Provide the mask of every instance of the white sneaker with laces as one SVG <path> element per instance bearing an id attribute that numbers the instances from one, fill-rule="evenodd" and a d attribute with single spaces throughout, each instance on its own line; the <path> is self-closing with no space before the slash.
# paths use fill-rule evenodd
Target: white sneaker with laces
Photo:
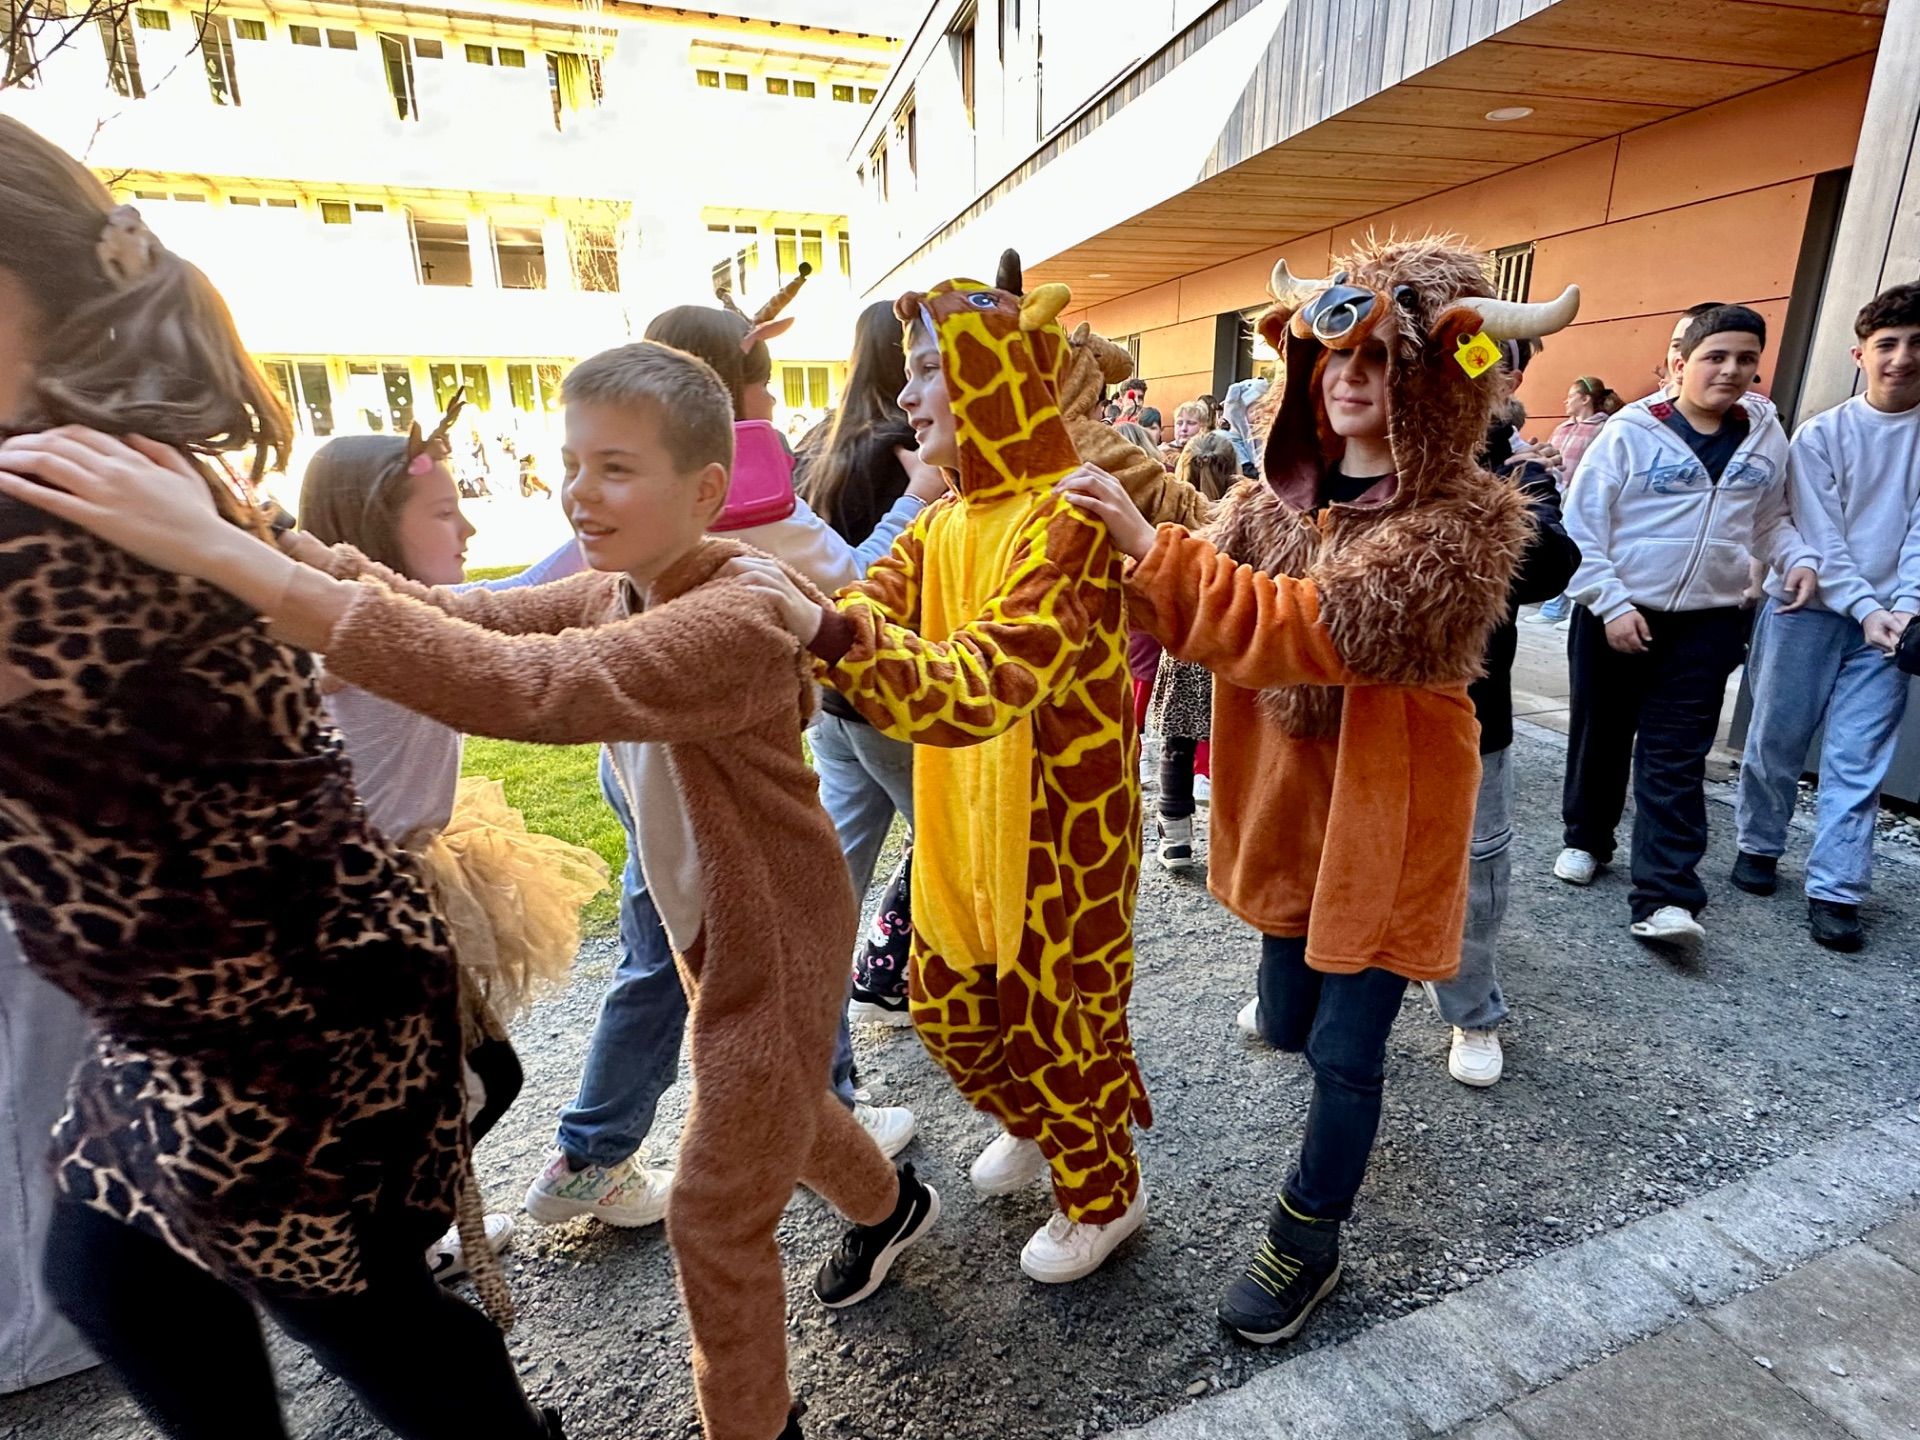
<path id="1" fill-rule="evenodd" d="M 1047 1161 L 1037 1141 L 1018 1138 L 1003 1131 L 978 1157 L 971 1168 L 970 1177 L 975 1190 L 984 1195 L 995 1196 L 1015 1193 L 1031 1185 L 1048 1171 Z"/>
<path id="2" fill-rule="evenodd" d="M 1661 907 L 1644 919 L 1632 922 L 1630 932 L 1635 938 L 1673 946 L 1690 951 L 1698 948 L 1705 935 L 1704 928 L 1696 918 L 1682 907 L 1671 905 Z"/>
<path id="3" fill-rule="evenodd" d="M 1553 872 L 1555 878 L 1573 885 L 1584 886 L 1591 883 L 1600 867 L 1597 859 L 1589 852 L 1570 847 L 1562 850 L 1554 863 Z"/>
<path id="4" fill-rule="evenodd" d="M 435 1279 L 443 1283 L 450 1283 L 466 1275 L 470 1267 L 456 1225 L 427 1250 L 427 1263 Z M 510 1247 L 514 1232 L 513 1221 L 507 1214 L 490 1213 L 483 1217 L 487 1243 L 495 1256 L 499 1256 Z"/>
<path id="5" fill-rule="evenodd" d="M 881 1107 L 857 1101 L 853 1111 L 855 1118 L 865 1128 L 888 1159 L 894 1158 L 913 1138 L 917 1130 L 917 1119 L 910 1108 L 898 1106 Z"/>
<path id="6" fill-rule="evenodd" d="M 1462 1084 L 1478 1088 L 1490 1087 L 1499 1081 L 1503 1072 L 1503 1053 L 1497 1030 L 1453 1027 L 1449 1061 L 1449 1074 Z"/>
<path id="7" fill-rule="evenodd" d="M 542 1224 L 556 1224 L 584 1215 L 617 1228 L 635 1228 L 658 1223 L 666 1216 L 674 1172 L 644 1166 L 645 1151 L 610 1167 L 591 1166 L 572 1171 L 565 1155 L 556 1150 L 545 1169 L 529 1188 L 524 1205 L 532 1218 Z"/>
<path id="8" fill-rule="evenodd" d="M 1245 1004 L 1238 1013 L 1236 1019 L 1237 1028 L 1243 1037 L 1252 1040 L 1264 1042 L 1265 1038 L 1260 1023 L 1259 1001 L 1257 995 Z"/>
<path id="9" fill-rule="evenodd" d="M 1122 1242 L 1141 1228 L 1147 1217 L 1147 1193 L 1143 1183 L 1132 1203 L 1120 1217 L 1105 1224 L 1077 1223 L 1058 1211 L 1029 1240 L 1021 1253 L 1021 1269 L 1028 1277 L 1042 1283 L 1057 1284 L 1074 1282 L 1094 1273 Z"/>

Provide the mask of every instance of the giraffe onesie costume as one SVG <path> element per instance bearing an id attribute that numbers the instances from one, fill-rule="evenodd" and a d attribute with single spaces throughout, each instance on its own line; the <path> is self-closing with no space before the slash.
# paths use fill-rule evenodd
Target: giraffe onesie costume
<path id="1" fill-rule="evenodd" d="M 1126 1017 L 1133 973 L 1132 918 L 1139 860 L 1140 800 L 1126 648 L 1123 559 L 1101 527 L 1052 492 L 1079 462 L 1058 406 L 1057 381 L 1068 343 L 1055 317 L 1069 297 L 1064 286 L 1043 286 L 1024 299 L 971 280 L 952 280 L 897 302 L 902 321 L 930 325 L 941 351 L 960 457 L 954 492 L 927 509 L 865 579 L 841 592 L 815 645 L 826 678 L 884 734 L 916 742 L 911 1009 L 920 1039 L 970 1102 L 1046 1155 L 1058 1207 L 1070 1220 L 1103 1225 L 1126 1212 L 1141 1187 L 1130 1127 L 1152 1123 Z"/>

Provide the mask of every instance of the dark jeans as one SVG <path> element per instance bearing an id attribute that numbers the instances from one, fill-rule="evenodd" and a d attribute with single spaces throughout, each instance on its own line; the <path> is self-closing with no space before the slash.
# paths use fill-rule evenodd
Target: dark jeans
<path id="1" fill-rule="evenodd" d="M 172 1440 L 286 1440 L 274 1375 L 254 1307 L 246 1297 L 146 1234 L 71 1202 L 56 1205 L 43 1266 L 53 1301 L 118 1376 L 153 1423 Z M 488 1317 L 441 1288 L 425 1265 L 423 1244 L 370 1234 L 365 1238 L 371 1284 L 359 1295 L 264 1300 L 274 1320 L 351 1388 L 376 1419 L 404 1440 L 545 1440 L 548 1430 L 523 1393 L 500 1331 Z"/>
<path id="2" fill-rule="evenodd" d="M 1639 920 L 1670 904 L 1697 914 L 1708 901 L 1696 871 L 1708 839 L 1704 789 L 1705 759 L 1713 743 L 1728 679 L 1744 656 L 1751 613 L 1736 607 L 1684 612 L 1642 611 L 1653 639 L 1645 654 L 1627 654 L 1611 649 L 1598 616 L 1579 605 L 1570 627 L 1571 722 L 1563 804 L 1566 845 L 1610 860 L 1631 772 L 1636 809 L 1632 846 L 1632 918 Z"/>
<path id="3" fill-rule="evenodd" d="M 1305 937 L 1263 936 L 1258 986 L 1260 1024 L 1266 1040 L 1278 1050 L 1305 1054 L 1315 1081 L 1298 1163 L 1286 1182 L 1284 1195 L 1293 1209 L 1316 1219 L 1342 1221 L 1350 1215 L 1375 1139 L 1381 1112 L 1386 1043 L 1408 983 L 1405 978 L 1375 967 L 1351 974 L 1327 974 L 1307 967 Z"/>
<path id="4" fill-rule="evenodd" d="M 1195 813 L 1194 786 L 1195 762 L 1198 740 L 1183 736 L 1164 736 L 1162 742 L 1159 770 L 1158 814 L 1165 819 L 1178 819 L 1190 817 Z"/>

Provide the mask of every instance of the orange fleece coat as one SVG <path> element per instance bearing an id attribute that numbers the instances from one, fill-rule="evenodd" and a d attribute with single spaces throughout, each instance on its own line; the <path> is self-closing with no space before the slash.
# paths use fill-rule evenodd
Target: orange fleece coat
<path id="1" fill-rule="evenodd" d="M 797 1182 L 803 1181 L 857 1223 L 876 1224 L 892 1212 L 898 1193 L 893 1166 L 828 1088 L 832 1051 L 859 916 L 843 859 L 799 739 L 815 700 L 811 662 L 780 622 L 774 605 L 715 572 L 748 547 L 710 537 L 654 584 L 650 608 L 628 615 L 620 575 L 588 574 L 547 585 L 503 592 L 434 590 L 400 578 L 342 546 L 332 568 L 337 577 L 372 579 L 332 631 L 327 658 L 333 674 L 470 734 L 544 743 L 663 742 L 697 843 L 703 886 L 703 928 L 692 952 L 679 957 L 690 1004 L 689 1046 L 695 1086 L 667 1223 L 689 1316 L 698 1402 L 708 1440 L 775 1440 L 789 1411 L 784 1284 L 774 1230 Z"/>
<path id="2" fill-rule="evenodd" d="M 1341 660 L 1312 582 L 1271 576 L 1231 560 L 1177 526 L 1165 526 L 1129 584 L 1134 620 L 1179 659 L 1205 664 L 1214 674 L 1211 738 L 1214 758 L 1208 878 L 1210 890 L 1231 912 L 1266 935 L 1306 936 L 1310 966 L 1338 974 L 1379 966 L 1417 981 L 1446 979 L 1458 971 L 1473 814 L 1470 798 L 1479 782 L 1478 726 L 1465 683 L 1432 688 L 1367 683 Z M 1299 738 L 1273 722 L 1263 708 L 1261 690 L 1296 685 L 1345 687 L 1338 729 L 1333 734 Z"/>

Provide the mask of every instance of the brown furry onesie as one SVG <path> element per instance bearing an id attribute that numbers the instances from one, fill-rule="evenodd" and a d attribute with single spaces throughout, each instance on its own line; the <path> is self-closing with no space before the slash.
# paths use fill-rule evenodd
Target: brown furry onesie
<path id="1" fill-rule="evenodd" d="M 747 547 L 708 538 L 653 584 L 649 608 L 629 615 L 626 577 L 601 573 L 508 592 L 434 590 L 403 579 L 342 548 L 333 573 L 371 581 L 333 630 L 327 660 L 334 674 L 470 734 L 544 743 L 664 742 L 699 853 L 704 917 L 699 939 L 679 960 L 690 1003 L 689 1039 L 694 1088 L 667 1224 L 690 1321 L 699 1407 L 708 1440 L 773 1440 L 787 1424 L 786 1295 L 774 1231 L 796 1183 L 804 1182 L 857 1224 L 879 1223 L 899 1197 L 894 1168 L 826 1084 L 858 915 L 836 838 L 799 743 L 814 702 L 811 664 L 768 604 L 715 572 Z"/>

